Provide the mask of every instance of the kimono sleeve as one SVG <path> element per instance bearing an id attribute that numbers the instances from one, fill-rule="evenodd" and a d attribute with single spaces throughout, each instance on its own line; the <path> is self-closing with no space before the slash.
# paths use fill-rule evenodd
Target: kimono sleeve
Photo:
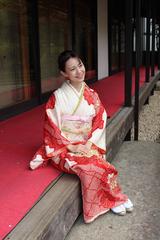
<path id="1" fill-rule="evenodd" d="M 60 149 L 64 147 L 69 144 L 69 141 L 62 135 L 61 128 L 61 115 L 60 106 L 57 105 L 55 95 L 53 94 L 50 98 L 46 105 L 46 111 L 44 129 L 44 143 L 46 151 L 46 155 L 50 157 L 55 155 L 55 152 Z"/>
<path id="2" fill-rule="evenodd" d="M 48 101 L 46 105 L 45 112 L 44 130 L 43 137 L 43 144 L 38 150 L 35 154 L 32 161 L 30 163 L 30 167 L 31 169 L 35 169 L 42 165 L 43 165 L 51 158 L 56 156 L 60 153 L 66 149 L 66 145 L 68 145 L 69 141 L 61 135 L 61 115 L 59 106 L 57 106 L 56 99 L 54 94 L 52 94 Z"/>
<path id="3" fill-rule="evenodd" d="M 106 129 L 107 115 L 106 111 L 101 102 L 97 93 L 94 90 L 94 100 L 95 98 L 94 105 L 96 114 L 95 115 L 92 121 L 92 128 L 91 135 L 88 140 L 97 146 L 101 152 L 101 153 L 105 153 L 106 149 Z"/>

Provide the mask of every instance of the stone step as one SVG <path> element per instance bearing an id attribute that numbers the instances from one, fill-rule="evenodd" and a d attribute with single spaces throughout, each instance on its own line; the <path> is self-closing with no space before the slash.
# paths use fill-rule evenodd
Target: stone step
<path id="1" fill-rule="evenodd" d="M 160 91 L 160 81 L 158 81 L 156 85 L 156 86 L 155 90 Z"/>

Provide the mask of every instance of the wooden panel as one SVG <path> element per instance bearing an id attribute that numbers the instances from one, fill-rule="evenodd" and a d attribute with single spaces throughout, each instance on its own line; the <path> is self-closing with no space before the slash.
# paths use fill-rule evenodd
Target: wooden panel
<path id="1" fill-rule="evenodd" d="M 154 87 L 159 79 L 160 79 L 160 71 L 158 71 L 155 76 L 150 79 L 150 82 L 147 82 L 142 89 L 140 93 L 140 97 L 139 95 L 140 101 L 140 107 L 141 109 L 144 103 L 145 103 L 147 98 L 151 95 L 151 93 L 154 88 Z"/>
<path id="2" fill-rule="evenodd" d="M 118 151 L 125 137 L 132 125 L 133 119 L 133 107 L 124 107 L 126 108 L 122 108 L 113 120 L 111 121 L 107 127 L 106 131 L 107 135 L 106 139 L 107 151 L 107 160 L 110 161 L 114 158 L 115 155 Z"/>

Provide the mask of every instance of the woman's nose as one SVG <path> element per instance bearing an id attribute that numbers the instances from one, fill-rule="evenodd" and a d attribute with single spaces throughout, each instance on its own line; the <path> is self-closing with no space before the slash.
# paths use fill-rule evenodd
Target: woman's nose
<path id="1" fill-rule="evenodd" d="M 81 68 L 77 67 L 77 72 L 80 73 L 81 72 Z"/>

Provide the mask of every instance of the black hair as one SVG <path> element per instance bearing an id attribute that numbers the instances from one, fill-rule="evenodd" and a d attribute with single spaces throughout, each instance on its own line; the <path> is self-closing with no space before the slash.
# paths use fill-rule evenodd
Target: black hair
<path id="1" fill-rule="evenodd" d="M 79 60 L 79 57 L 74 51 L 70 50 L 66 50 L 61 53 L 60 54 L 58 57 L 58 64 L 59 70 L 65 72 L 65 63 L 71 58 L 78 58 Z"/>

